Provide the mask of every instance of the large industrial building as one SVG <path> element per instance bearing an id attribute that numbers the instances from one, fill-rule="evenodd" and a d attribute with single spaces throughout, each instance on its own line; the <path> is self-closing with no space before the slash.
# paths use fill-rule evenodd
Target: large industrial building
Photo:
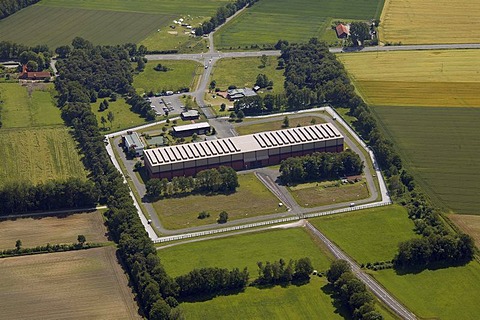
<path id="1" fill-rule="evenodd" d="M 283 160 L 290 157 L 301 156 L 317 152 L 340 152 L 344 150 L 344 138 L 332 123 L 264 132 L 254 134 L 214 140 L 144 150 L 144 161 L 150 177 L 155 178 L 171 178 L 177 176 L 192 176 L 202 170 L 223 166 L 228 166 L 238 170 L 243 170 L 252 168 L 279 164 Z"/>

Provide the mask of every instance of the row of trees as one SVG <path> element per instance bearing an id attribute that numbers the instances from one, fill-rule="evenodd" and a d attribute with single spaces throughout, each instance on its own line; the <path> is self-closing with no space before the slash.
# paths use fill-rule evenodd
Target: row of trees
<path id="1" fill-rule="evenodd" d="M 131 104 L 131 110 L 136 113 L 141 115 L 143 117 L 148 121 L 153 120 L 157 117 L 156 116 L 155 110 L 152 109 L 151 104 L 150 102 L 144 99 L 139 95 L 136 93 L 132 93 L 130 97 L 126 101 L 130 106 Z"/>
<path id="2" fill-rule="evenodd" d="M 15 245 L 15 249 L 5 249 L 0 251 L 0 258 L 13 256 L 26 255 L 37 254 L 41 253 L 62 252 L 76 250 L 80 250 L 98 247 L 102 244 L 94 243 L 86 243 L 83 237 L 84 242 L 79 239 L 78 243 L 62 244 L 49 244 L 40 246 L 24 248 L 22 244 L 21 240 L 17 240 Z"/>
<path id="3" fill-rule="evenodd" d="M 0 20 L 5 18 L 22 9 L 26 7 L 36 3 L 40 1 L 41 0 L 3 0 L 1 1 L 0 2 Z"/>
<path id="4" fill-rule="evenodd" d="M 220 193 L 225 193 L 227 194 L 235 192 L 237 187 L 239 186 L 237 173 L 231 167 L 221 166 L 218 168 L 209 169 L 200 171 L 194 178 L 190 176 L 189 177 L 181 176 L 172 178 L 170 183 L 167 178 L 161 179 L 150 179 L 146 184 L 146 193 L 148 197 L 155 199 L 161 196 L 165 197 L 190 194 L 203 193 L 211 194 Z"/>
<path id="5" fill-rule="evenodd" d="M 97 202 L 97 191 L 94 184 L 90 181 L 86 181 L 75 178 L 71 178 L 65 181 L 49 181 L 42 184 L 34 185 L 24 182 L 13 182 L 5 184 L 0 191 L 0 215 L 18 214 L 33 211 L 46 211 L 63 209 L 82 208 L 89 208 L 94 207 Z"/>
<path id="6" fill-rule="evenodd" d="M 263 262 L 257 262 L 259 278 L 255 282 L 260 285 L 265 285 L 288 284 L 293 281 L 308 281 L 314 269 L 313 268 L 311 261 L 308 257 L 304 257 L 297 260 L 290 259 L 287 264 L 285 260 L 281 259 L 272 263 L 268 261 L 264 264 Z"/>
<path id="7" fill-rule="evenodd" d="M 23 64 L 27 64 L 31 60 L 35 61 L 40 66 L 44 68 L 48 68 L 52 54 L 48 46 L 44 45 L 38 45 L 33 47 L 29 47 L 24 45 L 18 44 L 8 41 L 0 41 L 0 59 L 8 60 L 11 59 L 18 59 Z"/>
<path id="8" fill-rule="evenodd" d="M 202 26 L 195 28 L 195 36 L 201 36 L 207 34 L 215 30 L 215 28 L 225 23 L 226 19 L 235 14 L 239 10 L 247 6 L 251 6 L 259 0 L 236 0 L 235 2 L 231 3 L 219 8 L 214 16 L 208 21 L 203 22 Z"/>
<path id="9" fill-rule="evenodd" d="M 258 115 L 268 113 L 276 112 L 282 110 L 287 101 L 285 94 L 267 94 L 263 97 L 259 96 L 260 95 L 246 97 L 239 99 L 234 102 L 234 109 L 237 114 L 240 111 L 244 112 L 245 115 L 250 116 Z"/>
<path id="10" fill-rule="evenodd" d="M 207 268 L 195 269 L 185 275 L 174 278 L 179 287 L 179 298 L 184 299 L 189 297 L 208 294 L 211 295 L 216 295 L 224 293 L 242 291 L 248 283 L 249 275 L 247 268 L 244 268 L 241 272 L 237 267 L 231 270 L 214 267 L 212 268 Z"/>
<path id="11" fill-rule="evenodd" d="M 291 45 L 281 39 L 275 47 L 282 50 L 282 57 L 286 62 L 285 72 L 286 80 L 285 87 L 289 108 L 301 108 L 324 101 L 330 103 L 335 107 L 350 107 L 349 115 L 357 119 L 352 123 L 359 134 L 373 150 L 386 178 L 391 197 L 398 199 L 407 207 L 410 218 L 414 220 L 417 232 L 427 238 L 435 234 L 444 240 L 421 240 L 428 244 L 450 244 L 452 236 L 458 243 L 455 248 L 462 251 L 450 255 L 464 258 L 467 262 L 473 255 L 473 241 L 470 237 L 459 232 L 455 233 L 446 229 L 440 217 L 440 212 L 435 208 L 431 204 L 416 185 L 414 179 L 404 168 L 400 157 L 389 140 L 384 137 L 370 109 L 356 93 L 342 65 L 336 59 L 334 55 L 329 53 L 326 45 L 315 39 L 311 39 L 308 44 Z M 394 266 L 405 268 L 416 267 L 426 267 L 425 260 L 405 258 L 410 257 L 418 245 L 414 239 L 399 246 L 399 251 L 396 257 L 398 261 Z M 455 262 L 443 255 L 436 255 L 430 260 L 438 262 L 443 262 L 447 265 Z M 437 251 L 431 248 L 427 253 Z"/>
<path id="12" fill-rule="evenodd" d="M 351 271 L 350 267 L 347 261 L 343 260 L 335 260 L 331 265 L 327 273 L 327 278 L 334 290 L 334 298 L 338 301 L 350 311 L 354 319 L 369 320 L 380 320 L 384 318 L 379 312 L 375 310 L 374 302 L 374 298 L 372 295 L 367 289 L 364 283 L 359 280 Z"/>
<path id="13" fill-rule="evenodd" d="M 354 175 L 358 175 L 362 173 L 364 165 L 359 156 L 359 155 L 349 150 L 339 153 L 313 153 L 313 154 L 300 157 L 292 157 L 282 161 L 280 167 L 280 178 L 283 183 L 286 184 L 300 183 L 308 181 L 316 181 L 324 179 L 337 178 L 344 176 Z"/>
<path id="14" fill-rule="evenodd" d="M 68 125 L 73 127 L 75 137 L 84 155 L 84 164 L 91 173 L 91 178 L 95 183 L 100 195 L 100 200 L 109 207 L 106 213 L 108 229 L 113 240 L 118 243 L 118 253 L 130 277 L 130 282 L 134 288 L 143 314 L 150 319 L 177 319 L 181 316 L 176 306 L 175 297 L 178 291 L 178 287 L 175 282 L 165 271 L 157 255 L 156 250 L 141 222 L 130 195 L 128 186 L 124 183 L 121 175 L 112 164 L 103 144 L 103 138 L 100 134 L 96 118 L 91 109 L 89 103 L 84 101 L 84 95 L 88 95 L 89 91 L 99 89 L 124 90 L 131 85 L 132 76 L 130 67 L 123 66 L 128 62 L 129 53 L 128 45 L 115 47 L 94 47 L 85 41 L 77 41 L 72 52 L 59 60 L 58 67 L 63 78 L 58 80 L 57 88 L 60 96 L 59 104 L 62 108 L 62 115 Z M 72 64 L 77 71 L 81 66 L 86 66 L 75 78 L 74 73 L 70 71 Z M 108 77 L 102 70 L 108 66 L 113 66 L 115 70 L 109 70 Z M 100 71 L 90 63 L 92 58 L 97 60 Z M 124 88 L 119 84 L 125 83 Z M 86 79 L 92 80 L 90 84 Z M 77 91 L 74 95 L 71 91 Z"/>

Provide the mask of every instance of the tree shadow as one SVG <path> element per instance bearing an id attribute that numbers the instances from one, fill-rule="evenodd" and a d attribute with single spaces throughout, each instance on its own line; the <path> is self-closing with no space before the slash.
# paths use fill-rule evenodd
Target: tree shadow
<path id="1" fill-rule="evenodd" d="M 204 302 L 212 300 L 217 297 L 222 296 L 232 296 L 237 295 L 244 292 L 246 290 L 243 288 L 239 290 L 231 290 L 223 291 L 215 293 L 209 293 L 197 294 L 193 296 L 191 296 L 180 298 L 177 299 L 179 303 L 185 302 L 187 303 Z"/>
<path id="2" fill-rule="evenodd" d="M 349 319 L 349 320 L 353 318 L 351 314 L 347 308 L 342 304 L 338 298 L 332 285 L 332 284 L 328 283 L 320 288 L 322 291 L 324 293 L 332 298 L 332 304 L 335 309 L 334 313 L 339 315 L 343 318 L 345 319 Z"/>
<path id="3" fill-rule="evenodd" d="M 400 276 L 412 274 L 419 274 L 426 270 L 432 271 L 454 267 L 462 267 L 467 265 L 471 260 L 460 260 L 452 262 L 437 262 L 422 266 L 406 267 L 394 267 L 395 274 Z"/>

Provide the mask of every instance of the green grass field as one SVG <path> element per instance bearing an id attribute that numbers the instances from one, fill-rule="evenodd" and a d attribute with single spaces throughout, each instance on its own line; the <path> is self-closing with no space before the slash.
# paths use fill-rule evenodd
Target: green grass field
<path id="1" fill-rule="evenodd" d="M 445 269 L 433 270 L 426 270 L 418 274 L 397 275 L 394 270 L 382 270 L 374 273 L 374 277 L 388 290 L 392 293 L 421 319 L 432 319 L 453 320 L 460 319 L 465 320 L 470 319 L 472 320 L 477 319 L 480 312 L 480 306 L 478 303 L 478 297 L 480 294 L 480 265 L 476 260 L 465 266 Z"/>
<path id="2" fill-rule="evenodd" d="M 191 91 L 195 89 L 197 83 L 202 71 L 202 66 L 198 62 L 190 61 L 181 61 L 166 60 L 162 61 L 148 61 L 144 71 L 135 76 L 133 84 L 139 94 L 152 90 L 153 92 L 168 91 L 174 91 L 186 87 L 190 88 Z M 160 63 L 170 69 L 167 72 L 155 71 L 154 67 Z"/>
<path id="3" fill-rule="evenodd" d="M 478 135 L 478 120 L 480 116 L 480 108 L 421 108 L 375 107 L 373 109 L 379 120 L 382 127 L 399 151 L 406 166 L 415 176 L 416 180 L 438 205 L 458 213 L 473 214 L 479 214 L 480 199 L 477 194 L 480 187 L 480 163 L 478 159 L 480 144 L 480 139 Z"/>
<path id="4" fill-rule="evenodd" d="M 216 87 L 226 91 L 230 85 L 234 85 L 240 88 L 247 87 L 253 88 L 258 74 L 265 74 L 269 80 L 273 81 L 273 89 L 270 93 L 275 94 L 282 93 L 284 90 L 283 86 L 285 79 L 283 69 L 277 69 L 277 57 L 268 57 L 268 61 L 265 68 L 263 68 L 259 57 L 250 57 L 246 58 L 235 58 L 221 59 L 214 65 L 210 80 L 216 80 Z"/>
<path id="5" fill-rule="evenodd" d="M 127 104 L 123 98 L 120 98 L 116 101 L 109 101 L 109 105 L 108 109 L 101 112 L 99 110 L 99 106 L 103 99 L 98 99 L 96 103 L 91 104 L 92 111 L 96 115 L 99 128 L 101 128 L 103 133 L 113 132 L 132 127 L 144 124 L 147 121 L 139 115 L 135 113 L 130 110 L 130 105 Z M 114 115 L 114 120 L 111 125 L 107 118 L 107 114 L 111 111 Z M 102 115 L 107 121 L 104 126 L 101 122 L 101 119 Z"/>
<path id="6" fill-rule="evenodd" d="M 265 122 L 262 120 L 249 119 L 245 120 L 241 123 L 235 124 L 235 130 L 241 135 L 251 134 L 264 131 L 269 131 L 285 129 L 282 127 L 284 118 L 283 116 L 278 118 L 271 118 L 270 117 L 271 121 Z M 299 124 L 302 126 L 312 125 L 311 121 L 315 118 L 315 123 L 319 124 L 325 122 L 322 118 L 315 116 L 305 116 L 300 114 L 299 116 L 289 116 L 290 127 L 295 127 Z"/>
<path id="7" fill-rule="evenodd" d="M 406 211 L 403 207 L 396 205 L 382 207 L 311 219 L 311 223 L 325 234 L 330 239 L 340 246 L 343 250 L 360 263 L 391 260 L 394 256 L 397 250 L 398 243 L 412 238 L 416 235 L 413 230 L 414 226 L 413 222 L 409 219 Z"/>
<path id="8" fill-rule="evenodd" d="M 477 71 L 480 67 L 480 50 L 428 50 L 430 51 L 388 52 L 373 52 L 357 54 L 340 54 L 336 56 L 344 64 L 357 89 L 368 104 L 386 106 L 410 106 L 469 107 L 480 106 L 480 98 L 477 93 L 480 89 L 480 75 Z"/>
<path id="9" fill-rule="evenodd" d="M 0 173 L 0 185 L 6 182 L 17 181 L 28 181 L 34 183 L 39 183 L 54 179 L 65 179 L 69 177 L 74 177 L 85 178 L 86 174 L 75 144 L 67 129 L 63 127 L 24 129 L 7 130 L 1 129 L 0 134 Z"/>
<path id="10" fill-rule="evenodd" d="M 153 205 L 163 225 L 168 229 L 176 229 L 216 223 L 218 216 L 221 211 L 226 211 L 229 216 L 229 220 L 239 219 L 282 212 L 286 209 L 283 207 L 278 207 L 278 199 L 251 173 L 249 174 L 239 174 L 238 179 L 240 186 L 235 194 L 210 196 L 200 195 L 192 195 L 180 198 L 170 198 L 157 201 Z M 201 220 L 197 218 L 199 213 L 205 210 L 210 213 L 210 217 Z"/>
<path id="11" fill-rule="evenodd" d="M 280 39 L 296 42 L 306 41 L 312 37 L 320 37 L 328 30 L 331 18 L 346 19 L 360 19 L 369 20 L 380 16 L 383 5 L 383 0 L 364 0 L 360 1 L 350 0 L 333 1 L 323 0 L 297 0 L 294 4 L 288 0 L 262 0 L 257 3 L 223 27 L 215 35 L 215 42 L 217 47 L 223 49 L 235 49 L 256 44 L 260 45 L 267 44 L 274 44 Z"/>
<path id="12" fill-rule="evenodd" d="M 62 125 L 63 121 L 60 115 L 60 109 L 55 106 L 54 101 L 54 96 L 55 92 L 52 84 L 36 84 L 35 88 L 22 86 L 17 83 L 0 83 L 0 99 L 4 101 L 2 111 L 2 116 L 3 128 L 13 128 L 34 127 L 56 125 Z"/>

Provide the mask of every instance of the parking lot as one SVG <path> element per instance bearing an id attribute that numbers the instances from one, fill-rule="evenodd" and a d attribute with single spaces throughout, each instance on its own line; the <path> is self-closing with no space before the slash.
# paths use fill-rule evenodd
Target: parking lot
<path id="1" fill-rule="evenodd" d="M 181 94 L 175 94 L 177 95 L 165 96 L 156 97 L 152 97 L 146 98 L 150 101 L 152 108 L 156 113 L 157 116 L 162 116 L 167 114 L 172 115 L 178 115 L 185 110 L 182 101 L 180 100 Z"/>

